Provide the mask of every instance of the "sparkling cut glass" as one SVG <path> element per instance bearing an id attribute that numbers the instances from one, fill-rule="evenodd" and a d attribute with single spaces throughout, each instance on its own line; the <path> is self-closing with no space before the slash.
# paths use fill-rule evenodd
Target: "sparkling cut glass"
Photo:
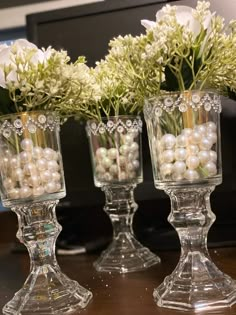
<path id="1" fill-rule="evenodd" d="M 65 196 L 65 189 L 63 169 L 59 138 L 60 120 L 54 112 L 36 111 L 8 115 L 0 117 L 0 191 L 3 205 L 10 208 L 17 214 L 19 226 L 17 236 L 21 242 L 27 246 L 30 256 L 30 273 L 23 286 L 15 295 L 12 300 L 3 307 L 3 314 L 20 315 L 45 314 L 67 314 L 85 307 L 92 297 L 91 292 L 81 286 L 75 281 L 71 280 L 60 271 L 55 255 L 55 241 L 61 230 L 56 218 L 55 209 L 59 199 Z"/>
<path id="2" fill-rule="evenodd" d="M 164 190 L 169 196 L 171 200 L 171 212 L 168 219 L 178 233 L 181 245 L 181 256 L 178 264 L 172 274 L 165 278 L 164 282 L 154 290 L 154 298 L 158 306 L 183 310 L 204 310 L 233 305 L 236 301 L 236 282 L 219 270 L 210 258 L 207 247 L 207 232 L 215 220 L 215 214 L 211 211 L 210 200 L 210 194 L 222 181 L 220 134 L 220 119 L 221 105 L 220 96 L 211 91 L 187 91 L 182 93 L 174 92 L 160 95 L 145 102 L 144 115 L 147 126 L 155 187 Z"/>
<path id="3" fill-rule="evenodd" d="M 143 181 L 142 168 L 142 157 L 141 142 L 142 122 L 139 117 L 127 116 L 117 116 L 104 119 L 100 122 L 94 121 L 88 121 L 87 126 L 87 132 L 89 139 L 94 178 L 94 182 L 96 186 L 101 188 L 105 193 L 106 201 L 104 210 L 109 216 L 113 225 L 113 240 L 111 244 L 94 264 L 97 271 L 125 273 L 135 271 L 142 270 L 160 262 L 160 259 L 136 240 L 132 228 L 133 216 L 138 207 L 135 202 L 133 193 L 135 186 Z"/>

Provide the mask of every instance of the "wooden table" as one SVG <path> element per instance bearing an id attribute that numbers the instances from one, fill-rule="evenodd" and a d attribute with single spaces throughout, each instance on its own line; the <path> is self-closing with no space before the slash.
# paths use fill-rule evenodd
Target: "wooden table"
<path id="1" fill-rule="evenodd" d="M 93 261 L 98 257 L 94 255 L 60 256 L 58 259 L 61 268 L 67 275 L 76 280 L 82 285 L 91 290 L 94 296 L 92 301 L 87 308 L 80 313 L 83 315 L 164 315 L 193 314 L 193 312 L 184 312 L 165 309 L 157 307 L 153 300 L 152 295 L 153 289 L 161 283 L 166 275 L 172 271 L 178 260 L 179 252 L 160 252 L 159 255 L 162 259 L 162 263 L 145 271 L 123 275 L 115 274 L 97 273 L 92 266 Z M 5 303 L 11 299 L 13 295 L 22 285 L 28 273 L 29 267 L 29 260 L 27 254 L 12 254 L 9 246 L 4 245 L 0 247 L 0 310 Z M 211 254 L 212 258 L 218 267 L 226 273 L 236 279 L 236 248 L 212 249 Z M 230 309 L 223 309 L 212 312 L 202 312 L 196 314 L 232 315 L 236 315 L 236 305 Z"/>

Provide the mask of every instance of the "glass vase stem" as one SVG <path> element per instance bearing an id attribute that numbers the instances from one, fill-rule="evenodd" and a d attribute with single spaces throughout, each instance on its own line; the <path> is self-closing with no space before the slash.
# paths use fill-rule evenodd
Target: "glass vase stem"
<path id="1" fill-rule="evenodd" d="M 152 253 L 150 250 L 137 241 L 133 233 L 132 223 L 134 214 L 138 207 L 134 199 L 134 195 L 133 191 L 137 184 L 131 184 L 127 185 L 109 185 L 103 186 L 102 190 L 105 192 L 106 202 L 103 210 L 109 215 L 113 226 L 113 240 L 108 249 L 104 251 L 100 257 L 95 263 L 95 268 L 99 271 L 124 273 L 142 270 L 160 262 L 160 258 Z"/>
<path id="2" fill-rule="evenodd" d="M 104 211 L 109 215 L 112 222 L 114 238 L 119 237 L 121 233 L 128 233 L 133 234 L 133 230 L 132 226 L 134 214 L 138 207 L 136 203 L 135 203 L 133 191 L 136 185 L 129 185 L 125 186 L 105 186 L 101 189 L 105 192 L 106 202 L 104 207 Z"/>

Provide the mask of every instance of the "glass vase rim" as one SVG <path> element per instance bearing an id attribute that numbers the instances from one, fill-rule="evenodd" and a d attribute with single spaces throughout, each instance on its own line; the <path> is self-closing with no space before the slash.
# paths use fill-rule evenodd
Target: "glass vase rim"
<path id="1" fill-rule="evenodd" d="M 28 115 L 40 113 L 45 114 L 45 113 L 47 114 L 49 113 L 56 116 L 56 117 L 60 117 L 59 113 L 55 112 L 57 111 L 48 110 L 44 109 L 46 110 L 40 110 L 26 111 L 10 113 L 2 115 L 0 115 L 0 120 L 4 120 L 5 118 L 5 120 L 9 118 L 13 118 L 11 117 L 16 116 Z"/>
<path id="2" fill-rule="evenodd" d="M 168 95 L 170 95 L 170 96 L 178 94 L 178 95 L 183 94 L 192 93 L 190 94 L 197 93 L 205 93 L 203 94 L 209 93 L 219 95 L 221 94 L 215 89 L 205 88 L 207 89 L 196 89 L 184 90 L 170 91 L 166 91 L 164 90 L 156 94 L 146 98 L 146 100 L 151 99 L 154 97 L 160 97 Z"/>
<path id="3" fill-rule="evenodd" d="M 128 119 L 141 119 L 141 116 L 139 114 L 135 115 L 130 115 L 126 114 L 124 115 L 114 115 L 106 117 L 102 117 L 99 119 L 91 118 L 93 119 L 89 119 L 88 118 L 87 123 L 94 122 L 102 122 L 112 120 L 119 119 L 123 118 L 123 119 L 127 118 Z"/>

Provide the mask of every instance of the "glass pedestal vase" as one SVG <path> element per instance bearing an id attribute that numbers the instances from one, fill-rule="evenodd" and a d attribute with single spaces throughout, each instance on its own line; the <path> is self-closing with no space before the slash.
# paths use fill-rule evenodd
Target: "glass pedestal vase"
<path id="1" fill-rule="evenodd" d="M 87 132 L 89 139 L 95 185 L 102 188 L 105 194 L 106 202 L 104 208 L 105 212 L 109 215 L 113 226 L 113 240 L 109 247 L 102 253 L 100 257 L 94 264 L 96 271 L 125 273 L 142 270 L 160 262 L 160 258 L 158 257 L 136 240 L 132 228 L 133 216 L 138 207 L 134 200 L 134 196 L 133 192 L 136 185 L 142 182 L 142 167 L 141 138 L 142 122 L 139 117 L 125 116 L 118 116 L 116 117 L 111 117 L 100 122 L 93 121 L 89 121 L 87 125 Z"/>
<path id="2" fill-rule="evenodd" d="M 155 185 L 157 189 L 163 189 L 171 198 L 171 212 L 168 219 L 178 233 L 181 245 L 181 254 L 179 262 L 172 274 L 166 277 L 163 283 L 154 290 L 154 299 L 158 306 L 183 310 L 209 310 L 232 306 L 236 301 L 236 282 L 219 270 L 210 258 L 207 248 L 207 233 L 215 218 L 210 205 L 210 194 L 222 180 L 220 140 L 220 125 L 219 116 L 221 109 L 220 97 L 211 91 L 188 91 L 181 93 L 170 93 L 158 96 L 148 101 L 145 105 L 144 114 L 147 125 Z"/>
<path id="3" fill-rule="evenodd" d="M 59 119 L 55 113 L 39 111 L 40 112 L 28 112 L 0 117 L 0 129 L 1 187 L 1 195 L 4 206 L 11 208 L 17 215 L 19 224 L 17 236 L 21 242 L 27 246 L 30 256 L 30 273 L 22 288 L 15 295 L 12 300 L 3 307 L 3 314 L 16 315 L 47 314 L 68 314 L 85 307 L 92 298 L 92 293 L 62 273 L 56 259 L 55 252 L 55 241 L 61 230 L 56 218 L 55 209 L 58 199 L 65 197 L 65 189 L 62 160 L 60 151 L 59 134 Z"/>

